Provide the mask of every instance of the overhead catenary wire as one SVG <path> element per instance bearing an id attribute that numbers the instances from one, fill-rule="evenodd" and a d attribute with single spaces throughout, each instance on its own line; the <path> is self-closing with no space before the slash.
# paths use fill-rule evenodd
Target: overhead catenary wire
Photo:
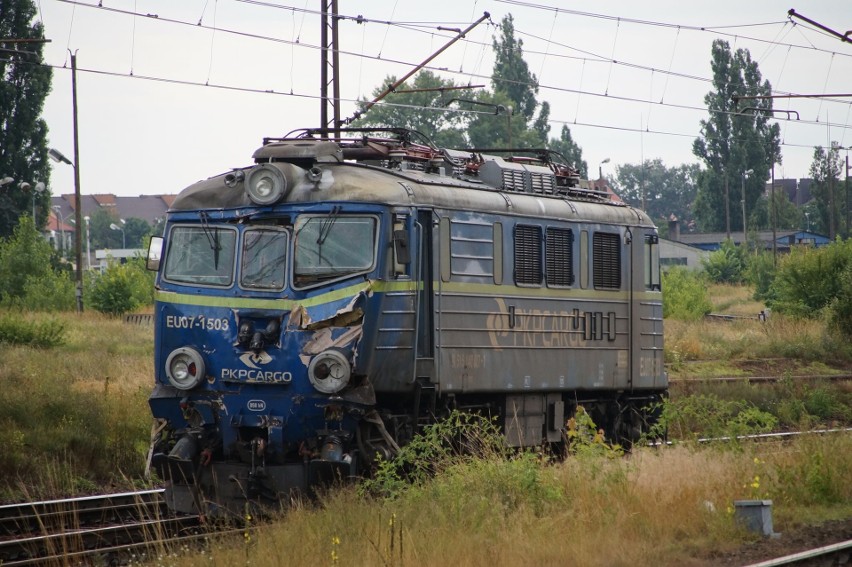
<path id="1" fill-rule="evenodd" d="M 107 10 L 128 15 L 145 16 L 160 22 L 165 22 L 196 27 L 198 25 L 186 21 L 149 14 L 143 14 L 115 8 L 102 7 L 74 0 L 56 0 L 60 2 Z M 611 95 L 578 91 L 541 84 L 533 84 L 520 81 L 513 81 L 502 79 L 502 82 L 533 87 L 537 86 L 543 89 L 555 90 L 565 92 L 576 92 L 582 95 L 602 96 L 608 98 L 615 98 L 637 102 L 647 102 L 629 97 L 615 97 Z M 279 38 L 222 28 L 214 28 L 221 32 L 256 39 L 287 44 L 293 44 L 293 42 Z M 382 58 L 352 51 L 337 49 L 339 54 L 410 66 L 414 63 L 394 59 Z M 676 105 L 662 102 L 663 106 L 672 106 L 678 108 L 688 108 L 706 110 L 706 107 L 691 107 L 683 105 Z M 320 46 L 299 42 L 298 46 L 315 50 L 324 49 Z M 696 79 L 711 83 L 710 79 L 681 74 L 674 75 Z M 636 66 L 623 62 L 613 61 L 613 63 L 637 68 L 652 69 L 648 67 Z M 454 73 L 445 68 L 425 67 L 432 70 Z M 269 4 L 258 0 L 241 0 L 250 3 Z M 476 75 L 477 78 L 488 78 L 494 80 L 501 80 L 484 75 Z M 601 61 L 610 62 L 610 60 L 602 56 L 596 55 Z M 852 102 L 840 101 L 831 101 L 847 104 L 852 104 Z M 657 73 L 666 71 L 653 68 Z M 563 45 L 557 42 L 552 42 L 558 45 Z M 209 28 L 211 26 L 200 26 Z M 465 39 L 461 41 L 470 41 Z M 780 93 L 784 91 L 775 91 Z"/>
<path id="2" fill-rule="evenodd" d="M 601 126 L 605 128 L 605 125 L 596 125 L 592 123 L 584 123 L 579 120 L 579 106 L 581 98 L 587 96 L 605 97 L 609 99 L 648 104 L 650 109 L 655 105 L 660 105 L 668 107 L 708 112 L 707 108 L 703 106 L 680 105 L 667 103 L 668 102 L 653 103 L 649 100 L 644 100 L 634 97 L 620 97 L 594 92 L 585 91 L 582 89 L 570 89 L 547 85 L 539 85 L 542 89 L 573 93 L 577 94 L 577 110 L 573 122 L 551 119 L 551 122 L 556 123 L 570 124 L 571 123 L 593 127 Z M 105 9 L 131 15 L 152 17 L 155 21 L 191 25 L 198 27 L 197 24 L 155 16 L 111 8 L 101 7 L 73 0 L 56 0 L 60 2 L 71 4 L 76 8 L 77 5 L 101 9 Z M 293 44 L 310 49 L 321 49 L 321 47 L 299 42 L 288 41 L 276 38 L 243 32 L 236 30 L 225 30 L 216 26 L 212 26 L 212 30 L 218 30 L 224 33 L 232 33 L 246 37 L 270 41 Z M 362 61 L 366 59 L 372 59 L 376 60 L 377 58 L 361 53 L 346 51 L 340 51 L 340 53 L 356 57 L 360 57 Z M 709 81 L 709 79 L 681 74 L 672 73 L 666 76 L 680 76 L 687 78 L 704 81 Z M 383 62 L 388 62 L 397 64 L 410 66 L 412 63 L 391 59 L 382 59 Z M 643 67 L 653 73 L 658 72 L 666 73 L 666 70 L 661 70 L 650 67 Z M 848 124 L 834 124 L 831 128 L 848 128 Z M 817 121 L 802 121 L 802 123 L 809 124 L 817 124 L 824 125 L 824 123 Z M 426 67 L 432 70 L 450 72 L 445 68 Z M 469 77 L 478 77 L 494 79 L 488 75 L 477 74 Z M 621 61 L 615 61 L 614 64 L 631 66 Z M 597 61 L 610 63 L 606 58 L 605 58 L 601 58 Z M 551 53 L 550 56 L 559 57 L 564 55 Z M 233 90 L 243 90 L 238 87 L 227 87 Z M 466 39 L 464 43 L 478 43 Z M 257 89 L 249 89 L 249 91 L 256 92 L 262 92 Z M 797 147 L 799 145 L 791 144 L 785 144 L 783 145 Z M 847 101 L 831 101 L 834 102 L 841 102 L 850 105 Z M 549 42 L 548 45 L 557 44 L 556 42 Z M 523 82 L 515 81 L 515 83 L 524 84 Z M 789 45 L 788 51 L 794 47 Z M 587 59 L 583 59 L 584 67 Z M 388 22 L 388 24 L 399 24 L 392 22 Z M 597 59 L 588 59 L 588 61 L 594 61 Z M 708 31 L 704 28 L 701 28 L 702 31 Z M 644 68 L 641 66 L 635 66 L 638 68 Z M 694 134 L 686 134 L 694 137 Z M 532 51 L 526 50 L 527 54 Z M 485 41 L 481 43 L 485 46 Z M 425 33 L 435 33 L 433 32 L 424 32 Z M 653 133 L 649 129 L 649 133 Z"/>
<path id="3" fill-rule="evenodd" d="M 187 80 L 117 72 L 83 68 L 78 67 L 76 72 L 105 76 L 165 83 L 184 86 L 203 87 L 227 91 L 266 95 L 283 96 L 313 100 L 320 100 L 320 95 L 298 93 L 290 93 L 268 89 L 260 89 L 220 84 L 210 84 Z M 644 128 L 633 128 L 617 125 L 611 125 L 574 120 L 550 119 L 552 123 L 563 125 L 572 125 L 631 133 L 643 133 L 659 135 L 712 140 L 712 136 L 685 132 L 674 132 Z M 375 104 L 377 105 L 413 109 L 434 112 L 480 115 L 494 115 L 494 111 L 483 111 L 442 107 L 431 107 L 382 101 Z M 812 144 L 798 144 L 786 142 L 782 146 L 794 148 L 812 148 Z M 65 67 L 54 65 L 29 63 L 35 65 L 42 65 L 61 70 L 69 70 Z M 342 98 L 343 102 L 357 103 L 358 99 Z M 3 63 L 12 61 L 0 58 Z"/>
<path id="4" fill-rule="evenodd" d="M 151 14 L 143 14 L 118 8 L 95 5 L 75 0 L 55 0 L 59 2 L 129 15 L 142 16 L 150 18 L 156 21 L 196 27 L 210 28 L 210 26 L 199 26 L 190 22 Z M 712 79 L 680 73 L 668 73 L 664 70 L 615 60 L 584 50 L 565 45 L 558 42 L 551 43 L 593 56 L 596 61 L 662 73 L 666 73 L 674 76 L 711 83 Z M 218 27 L 214 28 L 220 32 L 254 39 L 287 44 L 294 43 L 284 39 Z M 362 53 L 337 49 L 338 54 L 412 66 L 413 63 L 369 55 Z M 266 5 L 281 8 L 285 7 L 258 0 L 239 0 L 246 3 Z M 323 47 L 302 42 L 296 42 L 298 46 L 315 50 L 323 49 Z M 513 83 L 533 87 L 537 86 L 543 89 L 552 89 L 549 85 L 534 84 L 515 81 Z M 545 41 L 541 38 L 532 34 L 527 34 L 516 28 L 516 33 Z M 453 73 L 446 68 L 429 68 L 438 71 Z M 379 20 L 369 20 L 378 23 L 391 24 L 394 22 Z M 562 10 L 567 13 L 590 14 L 569 10 Z M 350 16 L 339 16 L 343 19 L 357 19 Z M 558 54 L 550 54 L 555 57 L 571 57 Z M 525 53 L 539 53 L 527 49 Z M 593 14 L 608 19 L 616 18 Z M 465 38 L 460 41 L 468 42 L 472 40 Z M 643 22 L 638 20 L 626 20 L 624 21 Z M 690 28 L 690 26 L 674 26 L 677 27 Z M 668 27 L 673 27 L 667 24 L 659 24 Z M 431 33 L 424 30 L 419 30 L 425 33 Z"/>

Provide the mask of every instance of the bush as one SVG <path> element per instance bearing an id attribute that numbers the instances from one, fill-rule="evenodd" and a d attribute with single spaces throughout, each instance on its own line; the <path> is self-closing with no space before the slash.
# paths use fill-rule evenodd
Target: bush
<path id="1" fill-rule="evenodd" d="M 743 400 L 725 400 L 713 394 L 699 394 L 673 400 L 665 399 L 661 408 L 661 417 L 650 433 L 651 437 L 659 436 L 662 431 L 677 439 L 695 439 L 699 437 L 708 437 L 717 438 L 728 437 L 734 442 L 738 436 L 771 432 L 777 425 L 778 419 L 769 413 L 761 410 L 753 404 Z"/>
<path id="2" fill-rule="evenodd" d="M 776 272 L 775 259 L 771 252 L 763 251 L 749 255 L 746 262 L 745 281 L 755 288 L 753 299 L 766 302 L 773 300 L 774 296 L 771 290 L 771 286 L 774 280 Z"/>
<path id="3" fill-rule="evenodd" d="M 674 267 L 663 273 L 663 314 L 665 318 L 672 318 L 686 321 L 697 320 L 701 318 L 712 310 L 712 305 L 709 299 L 705 280 L 700 275 L 680 267 Z"/>
<path id="4" fill-rule="evenodd" d="M 0 305 L 6 307 L 21 308 L 29 310 L 47 311 L 70 310 L 74 305 L 74 286 L 67 272 L 54 269 L 55 254 L 49 243 L 38 233 L 30 216 L 22 216 L 11 237 L 0 241 Z"/>
<path id="5" fill-rule="evenodd" d="M 780 262 L 775 279 L 770 289 L 773 299 L 769 304 L 773 310 L 799 317 L 817 317 L 838 298 L 847 298 L 839 300 L 836 309 L 840 312 L 844 312 L 844 302 L 852 301 L 852 290 L 849 289 L 852 279 L 845 274 L 852 264 L 852 241 L 836 241 L 822 248 L 796 247 Z"/>
<path id="6" fill-rule="evenodd" d="M 153 281 L 152 274 L 145 269 L 142 259 L 136 258 L 124 264 L 115 263 L 109 266 L 102 274 L 91 280 L 87 294 L 89 304 L 97 311 L 111 315 L 119 315 L 133 311 L 144 305 L 151 305 L 153 301 Z"/>
<path id="7" fill-rule="evenodd" d="M 746 252 L 745 247 L 735 245 L 732 240 L 727 239 L 721 243 L 720 248 L 709 255 L 702 263 L 706 273 L 710 280 L 717 283 L 741 283 L 743 279 L 746 262 Z"/>
<path id="8" fill-rule="evenodd" d="M 379 459 L 374 476 L 362 483 L 360 490 L 366 494 L 377 494 L 392 498 L 401 496 L 412 486 L 421 486 L 435 475 L 456 463 L 466 462 L 472 459 L 508 455 L 505 440 L 496 424 L 492 419 L 474 414 L 453 411 L 447 418 L 427 426 L 407 444 L 400 448 L 395 456 L 390 460 Z"/>
<path id="9" fill-rule="evenodd" d="M 839 287 L 837 294 L 831 301 L 828 307 L 827 313 L 829 325 L 845 337 L 852 337 L 852 265 L 847 265 L 838 279 Z"/>
<path id="10" fill-rule="evenodd" d="M 57 272 L 51 271 L 37 279 L 32 278 L 28 279 L 24 289 L 24 293 L 18 304 L 25 310 L 54 312 L 61 311 L 71 311 L 75 309 L 75 284 L 68 272 L 62 271 Z"/>
<path id="11" fill-rule="evenodd" d="M 33 322 L 22 320 L 19 316 L 4 315 L 0 317 L 0 343 L 31 346 L 41 348 L 46 348 L 61 345 L 65 340 L 65 326 L 58 321 L 48 320 L 40 322 Z"/>

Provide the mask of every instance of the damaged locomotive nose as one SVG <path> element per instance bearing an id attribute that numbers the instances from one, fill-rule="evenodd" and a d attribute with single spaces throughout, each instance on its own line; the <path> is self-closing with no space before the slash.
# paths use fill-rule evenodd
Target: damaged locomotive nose
<path id="1" fill-rule="evenodd" d="M 272 319 L 267 324 L 266 328 L 262 331 L 258 331 L 253 334 L 249 348 L 257 353 L 259 351 L 267 344 L 273 344 L 277 341 L 280 328 L 280 322 L 276 319 Z"/>
<path id="2" fill-rule="evenodd" d="M 258 321 L 244 320 L 240 323 L 237 338 L 238 344 L 253 351 L 257 354 L 267 345 L 277 343 L 281 327 L 280 319 L 277 317 L 269 319 L 266 323 L 265 327 L 261 327 L 264 321 Z"/>

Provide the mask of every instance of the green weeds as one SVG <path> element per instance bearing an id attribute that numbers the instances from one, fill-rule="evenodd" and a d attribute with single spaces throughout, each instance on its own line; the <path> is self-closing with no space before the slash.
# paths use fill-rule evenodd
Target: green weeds
<path id="1" fill-rule="evenodd" d="M 0 314 L 0 343 L 15 345 L 21 345 L 39 348 L 48 348 L 65 344 L 65 325 L 54 319 L 48 319 L 41 321 L 29 321 L 24 319 L 18 314 L 13 315 L 14 314 Z"/>

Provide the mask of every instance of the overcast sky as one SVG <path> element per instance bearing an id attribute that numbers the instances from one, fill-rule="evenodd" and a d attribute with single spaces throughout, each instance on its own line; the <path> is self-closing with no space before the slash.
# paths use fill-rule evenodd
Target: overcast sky
<path id="1" fill-rule="evenodd" d="M 539 79 L 539 99 L 551 102 L 551 136 L 568 123 L 593 176 L 613 174 L 619 164 L 659 158 L 668 166 L 697 162 L 690 149 L 707 114 L 703 98 L 711 88 L 710 52 L 713 39 L 726 39 L 733 48 L 747 48 L 776 94 L 852 94 L 852 43 L 844 43 L 787 14 L 789 8 L 842 34 L 852 29 L 852 12 L 844 0 L 812 0 L 798 4 L 766 0 L 666 1 L 518 0 L 339 0 L 340 15 L 366 18 L 363 24 L 347 18 L 339 23 L 342 117 L 351 117 L 357 97 L 366 96 L 389 74 L 401 76 L 446 43 L 453 34 L 436 27 L 464 28 L 488 11 L 495 25 L 482 24 L 429 64 L 433 70 L 460 83 L 489 85 L 493 61 L 491 43 L 501 19 L 511 12 L 530 69 Z M 54 66 L 53 89 L 44 106 L 51 147 L 73 156 L 70 50 L 77 52 L 81 187 L 84 194 L 109 193 L 126 196 L 177 192 L 193 182 L 251 162 L 251 155 L 265 136 L 280 136 L 296 128 L 320 125 L 320 0 L 106 0 L 98 1 L 35 0 L 50 43 L 45 46 L 45 63 Z M 781 126 L 783 164 L 776 169 L 776 177 L 807 177 L 814 146 L 835 142 L 852 147 L 852 97 L 830 99 L 776 99 L 774 108 L 792 111 L 776 115 Z M 54 163 L 50 187 L 54 195 L 73 192 L 72 167 Z"/>

